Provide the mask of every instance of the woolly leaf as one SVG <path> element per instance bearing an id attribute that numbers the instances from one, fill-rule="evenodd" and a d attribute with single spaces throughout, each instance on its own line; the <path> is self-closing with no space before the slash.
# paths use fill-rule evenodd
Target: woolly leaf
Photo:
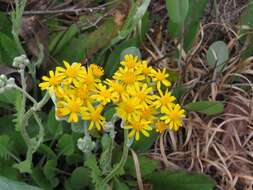
<path id="1" fill-rule="evenodd" d="M 33 186 L 20 182 L 12 180 L 9 179 L 4 177 L 0 176 L 0 189 L 3 190 L 43 190 L 37 187 Z"/>

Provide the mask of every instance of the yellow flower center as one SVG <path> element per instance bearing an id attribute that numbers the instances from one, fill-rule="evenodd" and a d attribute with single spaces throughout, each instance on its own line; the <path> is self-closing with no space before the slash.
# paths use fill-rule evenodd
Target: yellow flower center
<path id="1" fill-rule="evenodd" d="M 143 92 L 139 92 L 137 95 L 138 98 L 143 101 L 146 99 L 146 94 Z"/>
<path id="2" fill-rule="evenodd" d="M 78 70 L 71 67 L 66 70 L 66 75 L 71 78 L 74 78 L 78 72 Z"/>
<path id="3" fill-rule="evenodd" d="M 59 78 L 55 77 L 52 77 L 49 79 L 49 83 L 52 85 L 58 85 L 60 81 Z"/>
<path id="4" fill-rule="evenodd" d="M 144 108 L 146 109 L 142 110 L 142 117 L 146 119 L 150 119 L 150 118 L 152 114 L 152 110 L 149 108 Z"/>
<path id="5" fill-rule="evenodd" d="M 173 112 L 169 112 L 171 113 L 169 114 L 172 121 L 175 121 L 179 119 L 179 113 L 174 111 L 171 111 Z"/>
<path id="6" fill-rule="evenodd" d="M 92 121 L 98 121 L 100 117 L 100 112 L 96 111 L 92 113 L 91 112 L 91 117 L 90 117 Z"/>
<path id="7" fill-rule="evenodd" d="M 157 122 L 156 125 L 157 132 L 158 130 L 161 134 L 166 128 L 166 124 L 163 122 Z"/>
<path id="8" fill-rule="evenodd" d="M 135 82 L 136 78 L 136 76 L 134 72 L 132 71 L 128 71 L 124 74 L 123 79 L 123 81 L 127 84 L 131 84 Z"/>
<path id="9" fill-rule="evenodd" d="M 101 96 L 105 98 L 110 98 L 111 97 L 111 93 L 107 90 L 102 90 L 100 93 Z"/>
<path id="10" fill-rule="evenodd" d="M 162 81 L 165 80 L 165 75 L 162 73 L 157 73 L 156 77 L 158 81 Z"/>
<path id="11" fill-rule="evenodd" d="M 164 95 L 166 96 L 162 96 L 160 99 L 161 104 L 164 106 L 171 102 L 171 97 L 169 96 Z"/>
<path id="12" fill-rule="evenodd" d="M 73 101 L 70 101 L 68 104 L 68 106 L 69 110 L 73 113 L 77 113 L 80 112 L 80 105 L 77 103 Z"/>
<path id="13" fill-rule="evenodd" d="M 126 113 L 130 113 L 134 111 L 134 106 L 133 105 L 129 103 L 125 103 L 123 108 Z"/>

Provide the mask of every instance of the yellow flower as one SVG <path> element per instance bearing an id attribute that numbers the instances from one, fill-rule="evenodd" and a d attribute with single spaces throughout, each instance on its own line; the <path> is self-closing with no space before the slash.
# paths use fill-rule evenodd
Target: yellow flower
<path id="1" fill-rule="evenodd" d="M 94 88 L 96 84 L 97 83 L 101 81 L 97 78 L 96 78 L 91 69 L 92 68 L 88 68 L 87 72 L 86 70 L 83 80 L 84 85 L 85 84 L 90 88 Z"/>
<path id="2" fill-rule="evenodd" d="M 116 102 L 120 101 L 121 97 L 125 96 L 127 94 L 125 90 L 125 87 L 119 82 L 114 80 L 110 80 L 108 78 L 105 82 L 109 87 L 109 89 L 112 94 L 112 99 L 115 103 Z"/>
<path id="3" fill-rule="evenodd" d="M 136 67 L 136 66 L 138 62 L 138 56 L 134 56 L 130 54 L 128 54 L 124 56 L 124 60 L 119 63 L 129 69 L 131 69 L 135 67 Z"/>
<path id="4" fill-rule="evenodd" d="M 152 122 L 151 121 L 145 120 L 138 116 L 134 116 L 132 120 L 128 121 L 128 122 L 124 128 L 127 129 L 131 129 L 130 133 L 128 135 L 129 138 L 133 138 L 131 137 L 135 136 L 135 139 L 137 142 L 140 138 L 140 134 L 141 132 L 144 136 L 148 137 L 151 135 L 147 132 L 152 130 L 152 127 L 148 125 Z"/>
<path id="5" fill-rule="evenodd" d="M 147 106 L 147 105 L 152 103 L 152 99 L 154 99 L 154 98 L 151 94 L 152 90 L 153 91 L 152 87 L 148 87 L 148 85 L 144 83 L 145 84 L 139 83 L 135 83 L 134 86 L 131 86 L 127 88 L 128 93 L 132 96 L 137 98 L 139 100 L 140 104 L 143 104 Z"/>
<path id="6" fill-rule="evenodd" d="M 157 121 L 155 124 L 156 131 L 160 133 L 163 133 L 167 128 L 167 126 L 165 122 L 161 121 Z"/>
<path id="7" fill-rule="evenodd" d="M 182 120 L 185 116 L 185 110 L 183 110 L 179 104 L 173 105 L 172 103 L 172 105 L 166 108 L 167 107 L 162 107 L 161 111 L 163 112 L 161 113 L 167 114 L 163 116 L 162 115 L 160 119 L 165 121 L 165 122 L 171 130 L 177 131 L 181 126 L 182 128 Z"/>
<path id="8" fill-rule="evenodd" d="M 159 68 L 156 72 L 156 70 L 152 70 L 152 78 L 154 82 L 156 82 L 158 90 L 159 89 L 161 88 L 161 84 L 163 84 L 167 87 L 171 86 L 170 80 L 169 82 L 167 79 L 167 78 L 169 75 L 170 74 L 166 73 L 166 69 L 164 68 L 162 72 Z"/>
<path id="9" fill-rule="evenodd" d="M 43 76 L 42 78 L 45 82 L 40 83 L 39 86 L 42 89 L 40 90 L 45 90 L 45 89 L 49 90 L 50 93 L 53 93 L 58 87 L 59 89 L 60 84 L 62 81 L 62 76 L 59 75 L 54 73 L 55 72 L 51 70 L 50 72 L 49 70 L 49 76 L 51 77 Z"/>
<path id="10" fill-rule="evenodd" d="M 127 86 L 130 86 L 136 84 L 134 83 L 139 82 L 145 79 L 145 76 L 141 74 L 141 70 L 137 70 L 125 68 L 123 69 L 124 68 L 119 68 L 119 70 L 114 74 L 113 79 L 121 81 L 123 81 L 121 82 Z"/>
<path id="11" fill-rule="evenodd" d="M 109 89 L 108 90 L 106 86 L 101 84 L 100 82 L 96 87 L 97 88 L 94 92 L 96 93 L 90 97 L 92 98 L 92 99 L 96 101 L 99 101 L 104 105 L 110 102 L 112 98 L 112 94 L 110 90 Z"/>
<path id="12" fill-rule="evenodd" d="M 164 93 L 160 90 L 157 91 L 159 91 L 159 95 L 161 96 L 154 95 L 154 96 L 156 100 L 153 104 L 156 108 L 163 107 L 165 107 L 169 105 L 175 101 L 176 99 L 175 97 L 171 95 L 171 93 L 166 90 L 167 91 L 163 94 Z"/>
<path id="13" fill-rule="evenodd" d="M 137 68 L 141 70 L 142 72 L 146 77 L 151 75 L 154 69 L 150 66 L 148 66 L 148 62 L 146 61 L 140 61 L 142 62 L 138 63 Z"/>
<path id="14" fill-rule="evenodd" d="M 104 71 L 103 68 L 95 64 L 91 64 L 89 67 L 91 68 L 92 72 L 95 77 L 99 78 L 104 75 Z"/>
<path id="15" fill-rule="evenodd" d="M 122 102 L 119 103 L 117 108 L 116 109 L 117 113 L 123 120 L 127 120 L 130 121 L 134 116 L 139 115 L 140 115 L 140 111 L 139 111 L 141 107 L 137 98 L 122 97 Z"/>
<path id="16" fill-rule="evenodd" d="M 75 95 L 80 98 L 84 101 L 84 105 L 87 105 L 87 102 L 91 102 L 92 101 L 91 96 L 91 92 L 88 86 L 82 83 L 79 87 L 75 88 L 74 91 Z"/>
<path id="17" fill-rule="evenodd" d="M 57 104 L 57 108 L 56 115 L 59 117 L 64 117 L 68 115 L 69 115 L 68 120 L 68 122 L 78 122 L 78 116 L 83 110 L 84 109 L 83 102 L 80 98 L 72 97 L 65 97 L 65 99 L 58 102 Z"/>
<path id="18" fill-rule="evenodd" d="M 72 83 L 77 87 L 79 86 L 79 82 L 83 79 L 85 72 L 85 67 L 81 67 L 83 66 L 79 63 L 74 63 L 70 65 L 67 61 L 63 61 L 64 64 L 66 68 L 58 67 L 56 68 L 56 72 L 60 74 L 60 75 L 64 77 L 64 83 L 68 85 Z"/>
<path id="19" fill-rule="evenodd" d="M 94 126 L 99 130 L 101 130 L 101 126 L 102 127 L 105 120 L 105 119 L 101 114 L 102 110 L 103 112 L 103 106 L 101 105 L 96 106 L 98 107 L 93 107 L 93 106 L 90 102 L 89 104 L 88 102 L 87 107 L 83 113 L 82 114 L 82 118 L 85 120 L 89 120 L 90 122 L 88 129 L 91 130 Z"/>
<path id="20" fill-rule="evenodd" d="M 146 106 L 142 108 L 141 111 L 141 117 L 144 119 L 152 121 L 156 119 L 155 114 L 157 114 L 156 109 L 154 107 L 150 106 Z"/>

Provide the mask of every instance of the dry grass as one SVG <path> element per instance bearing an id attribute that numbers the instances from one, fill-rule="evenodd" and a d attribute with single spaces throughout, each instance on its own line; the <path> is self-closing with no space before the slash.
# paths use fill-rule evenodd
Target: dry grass
<path id="1" fill-rule="evenodd" d="M 244 48 L 238 48 L 240 38 L 239 31 L 233 23 L 225 22 L 223 18 L 218 22 L 214 21 L 206 22 L 202 25 L 198 35 L 198 41 L 190 52 L 183 53 L 183 57 L 180 70 L 175 61 L 170 58 L 166 58 L 159 61 L 159 66 L 165 66 L 180 73 L 182 77 L 180 84 L 187 87 L 187 92 L 182 98 L 182 102 L 185 103 L 200 100 L 215 100 L 224 101 L 225 107 L 224 113 L 212 117 L 208 117 L 202 114 L 190 112 L 185 122 L 185 130 L 182 130 L 178 133 L 167 132 L 162 135 L 149 155 L 155 159 L 161 160 L 166 168 L 175 169 L 186 169 L 189 171 L 198 171 L 209 175 L 217 181 L 217 189 L 226 190 L 251 190 L 253 187 L 253 96 L 253 57 L 250 57 L 246 60 L 242 61 L 240 57 Z M 205 56 L 208 47 L 215 39 L 212 38 L 218 31 L 223 40 L 225 40 L 229 46 L 230 52 L 230 59 L 226 64 L 226 68 L 223 73 L 219 73 L 208 66 Z M 154 37 L 149 38 L 150 47 L 145 49 L 150 55 L 152 60 L 158 60 L 163 57 L 169 52 L 167 43 L 176 44 L 179 42 L 168 42 L 168 37 L 156 32 Z M 245 1 L 240 3 L 241 9 L 245 8 Z M 223 6 L 223 11 L 228 8 Z"/>

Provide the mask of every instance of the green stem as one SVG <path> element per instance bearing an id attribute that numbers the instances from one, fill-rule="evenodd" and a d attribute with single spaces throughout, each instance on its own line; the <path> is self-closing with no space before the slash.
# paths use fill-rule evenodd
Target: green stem
<path id="1" fill-rule="evenodd" d="M 26 96 L 26 98 L 27 98 L 32 102 L 35 104 L 39 103 L 29 94 L 24 90 L 18 86 L 16 85 L 13 87 L 18 90 L 22 93 L 24 93 L 22 94 Z"/>
<path id="2" fill-rule="evenodd" d="M 129 150 L 129 147 L 127 146 L 128 138 L 128 130 L 126 129 L 124 129 L 124 144 L 122 156 L 120 161 L 111 171 L 103 180 L 101 183 L 101 185 L 102 187 L 106 185 L 109 181 L 115 177 L 124 166 L 127 159 L 128 154 Z"/>

